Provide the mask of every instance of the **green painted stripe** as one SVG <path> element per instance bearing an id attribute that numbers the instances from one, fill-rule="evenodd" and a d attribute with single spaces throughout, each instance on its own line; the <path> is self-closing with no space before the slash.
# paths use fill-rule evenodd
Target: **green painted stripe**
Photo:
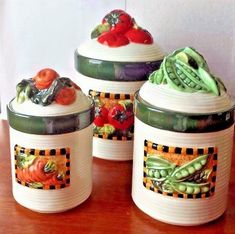
<path id="1" fill-rule="evenodd" d="M 146 102 L 140 97 L 139 92 L 135 94 L 134 106 L 135 112 L 135 116 L 144 123 L 156 128 L 177 132 L 194 133 L 202 133 L 219 131 L 228 128 L 234 124 L 234 110 L 232 109 L 223 112 L 211 114 L 197 114 L 199 115 L 194 114 L 175 112 L 167 110 L 159 109 L 153 106 Z"/>
<path id="2" fill-rule="evenodd" d="M 107 61 L 101 60 L 85 57 L 81 55 L 76 51 L 75 52 L 74 57 L 75 69 L 80 73 L 86 76 L 94 78 L 103 80 L 120 81 L 138 81 L 147 80 L 149 75 L 160 67 L 162 60 L 145 62 L 123 62 Z"/>
<path id="3" fill-rule="evenodd" d="M 52 135 L 68 133 L 81 130 L 87 127 L 93 123 L 94 117 L 94 102 L 92 101 L 90 108 L 82 112 L 61 116 L 48 116 L 50 117 L 42 116 L 31 116 L 18 113 L 13 110 L 11 106 L 11 101 L 7 108 L 8 118 L 9 124 L 12 128 L 21 132 L 32 134 L 43 135 Z"/>

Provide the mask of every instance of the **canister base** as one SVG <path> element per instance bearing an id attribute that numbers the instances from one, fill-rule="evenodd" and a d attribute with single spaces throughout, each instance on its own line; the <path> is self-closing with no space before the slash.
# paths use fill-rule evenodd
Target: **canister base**
<path id="1" fill-rule="evenodd" d="M 66 208 L 59 207 L 56 209 L 54 209 L 54 208 L 50 210 L 51 209 L 37 209 L 36 207 L 36 209 L 30 206 L 26 203 L 25 202 L 20 200 L 16 195 L 15 197 L 13 192 L 13 194 L 14 198 L 18 204 L 19 204 L 24 207 L 30 210 L 40 213 L 47 214 L 60 213 L 65 212 L 78 206 L 88 199 L 90 196 L 91 195 L 91 191 L 89 191 L 79 202 L 72 204 L 69 206 L 65 206 Z"/>
<path id="2" fill-rule="evenodd" d="M 133 156 L 133 141 L 119 141 L 103 139 L 95 137 L 93 137 L 93 156 L 95 157 L 109 160 L 122 161 L 132 160 Z"/>
<path id="3" fill-rule="evenodd" d="M 193 222 L 191 221 L 190 223 L 186 222 L 178 222 L 170 221 L 168 218 L 164 219 L 160 217 L 159 218 L 157 214 L 156 216 L 156 212 L 154 212 L 151 208 L 147 208 L 143 202 L 143 198 L 139 198 L 136 196 L 132 194 L 132 198 L 136 206 L 143 212 L 147 215 L 161 222 L 162 222 L 173 225 L 182 226 L 196 226 L 205 224 L 213 221 L 221 217 L 226 211 L 226 209 L 222 212 L 216 216 L 207 219 L 202 221 L 202 220 L 199 221 L 195 220 L 195 222 Z"/>
<path id="4" fill-rule="evenodd" d="M 19 194 L 17 195 L 14 194 L 15 193 L 13 190 L 13 195 L 13 196 L 17 203 L 18 203 L 22 206 L 33 211 L 41 213 L 59 213 L 67 211 L 78 206 L 88 199 L 91 193 L 91 187 L 89 190 L 85 191 L 84 195 L 79 200 L 75 198 L 74 199 L 74 201 L 70 201 L 73 200 L 71 198 L 66 201 L 58 202 L 57 207 L 56 209 L 55 206 L 54 201 L 53 206 L 50 210 L 50 205 L 48 202 L 44 201 L 44 202 L 48 204 L 43 206 L 40 206 L 40 205 L 43 201 L 39 202 L 40 204 L 37 206 L 40 207 L 39 209 L 35 208 L 35 204 L 31 205 L 29 201 L 25 201 L 25 199 L 21 199 L 19 196 Z"/>

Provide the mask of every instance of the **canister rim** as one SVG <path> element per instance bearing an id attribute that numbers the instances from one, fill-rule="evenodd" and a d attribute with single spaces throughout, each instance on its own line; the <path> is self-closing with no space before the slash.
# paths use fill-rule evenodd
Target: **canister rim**
<path id="1" fill-rule="evenodd" d="M 91 102 L 89 108 L 86 109 L 79 112 L 72 113 L 65 115 L 41 116 L 29 115 L 17 112 L 13 109 L 11 104 L 14 99 L 11 100 L 7 106 L 7 110 L 9 125 L 16 130 L 21 131 L 25 133 L 41 135 L 52 135 L 59 134 L 68 133 L 80 130 L 89 126 L 93 122 L 94 118 L 94 101 L 89 97 L 88 97 Z"/>
<path id="2" fill-rule="evenodd" d="M 205 113 L 201 112 L 195 113 L 191 112 L 187 112 L 175 111 L 165 108 L 155 106 L 145 100 L 140 96 L 139 91 L 141 90 L 139 90 L 135 92 L 135 97 L 145 103 L 149 106 L 149 109 L 156 110 L 158 110 L 160 112 L 166 112 L 183 115 L 186 116 L 198 116 L 211 115 L 226 112 L 233 111 L 235 108 L 235 97 L 232 97 L 231 95 L 231 102 L 233 103 L 230 108 L 227 108 L 221 111 L 217 111 Z"/>
<path id="3" fill-rule="evenodd" d="M 234 106 L 222 112 L 204 113 L 192 113 L 174 112 L 174 111 L 156 107 L 142 99 L 138 90 L 135 94 L 134 104 L 135 108 L 135 114 L 138 119 L 151 126 L 162 129 L 178 132 L 198 133 L 219 131 L 227 128 L 234 124 Z"/>
<path id="4" fill-rule="evenodd" d="M 106 80 L 123 82 L 140 81 L 146 81 L 151 73 L 155 70 L 159 68 L 163 58 L 160 58 L 156 60 L 150 61 L 135 61 L 137 62 L 129 61 L 120 61 L 104 60 L 85 56 L 81 54 L 75 49 L 74 58 L 74 64 L 76 71 L 86 76 L 102 80 Z M 140 72 L 135 72 L 138 70 Z"/>

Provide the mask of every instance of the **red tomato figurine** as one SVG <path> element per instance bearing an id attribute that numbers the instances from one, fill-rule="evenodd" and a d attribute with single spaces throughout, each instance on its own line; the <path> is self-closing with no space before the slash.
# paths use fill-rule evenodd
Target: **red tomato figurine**
<path id="1" fill-rule="evenodd" d="M 102 44 L 108 45 L 110 47 L 118 47 L 123 46 L 129 44 L 129 41 L 125 35 L 109 32 L 107 33 L 105 33 L 98 37 L 98 41 Z"/>
<path id="2" fill-rule="evenodd" d="M 102 23 L 103 24 L 107 23 L 111 26 L 110 30 L 113 32 L 118 33 L 124 33 L 130 29 L 133 25 L 133 21 L 131 16 L 124 11 L 122 10 L 113 10 L 103 18 Z"/>
<path id="3" fill-rule="evenodd" d="M 131 29 L 125 33 L 125 35 L 131 42 L 145 44 L 151 44 L 153 43 L 153 39 L 150 33 L 146 30 L 144 30 L 140 28 L 133 28 Z"/>
<path id="4" fill-rule="evenodd" d="M 59 77 L 59 74 L 54 70 L 49 68 L 45 68 L 45 69 L 40 70 L 37 74 L 33 79 L 35 80 L 35 84 L 36 88 L 40 90 L 44 89 L 49 88 L 52 83 L 55 79 Z"/>
<path id="5" fill-rule="evenodd" d="M 118 129 L 122 130 L 130 128 L 133 125 L 134 121 L 134 115 L 132 111 L 125 109 L 123 105 L 117 104 L 111 109 L 110 110 L 108 116 L 109 123 L 113 125 L 116 129 Z"/>
<path id="6" fill-rule="evenodd" d="M 73 103 L 76 99 L 76 92 L 74 87 L 65 87 L 61 89 L 60 89 L 57 94 L 55 98 L 55 102 L 62 105 L 68 105 Z"/>

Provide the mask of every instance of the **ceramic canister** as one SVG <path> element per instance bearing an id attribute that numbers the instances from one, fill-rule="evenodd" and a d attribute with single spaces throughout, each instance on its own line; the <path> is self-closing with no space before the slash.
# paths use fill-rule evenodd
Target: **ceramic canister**
<path id="1" fill-rule="evenodd" d="M 137 206 L 143 211 L 154 218 L 163 222 L 180 225 L 198 225 L 214 220 L 223 214 L 226 210 L 228 186 L 229 182 L 234 128 L 234 103 L 227 93 L 224 87 L 219 79 L 210 74 L 209 69 L 203 57 L 191 48 L 185 48 L 177 51 L 165 58 L 160 69 L 152 74 L 149 79 L 135 96 L 135 132 L 133 166 L 132 197 Z M 187 77 L 190 82 L 183 82 Z M 176 72 L 171 72 L 173 67 Z"/>
<path id="2" fill-rule="evenodd" d="M 164 55 L 159 47 L 154 43 L 150 34 L 146 31 L 134 29 L 134 21 L 125 11 L 115 10 L 105 16 L 102 22 L 92 33 L 92 39 L 79 46 L 75 52 L 75 67 L 79 74 L 78 78 L 78 82 L 82 89 L 94 99 L 95 103 L 95 112 L 93 146 L 93 156 L 105 159 L 116 160 L 130 160 L 133 156 L 133 135 L 134 123 L 133 104 L 134 94 L 141 86 L 151 72 L 159 67 Z M 144 34 L 138 41 L 133 42 L 139 31 Z M 132 33 L 132 38 L 126 33 Z M 123 31 L 117 33 L 119 29 Z"/>
<path id="3" fill-rule="evenodd" d="M 12 180 L 13 196 L 18 203 L 25 207 L 38 212 L 47 213 L 61 212 L 77 206 L 88 198 L 92 189 L 92 124 L 94 117 L 94 105 L 92 100 L 88 98 L 80 91 L 76 89 L 77 95 L 76 100 L 73 104 L 67 105 L 60 105 L 54 102 L 47 106 L 43 106 L 30 102 L 34 97 L 22 103 L 17 103 L 17 99 L 23 95 L 26 89 L 22 81 L 23 87 L 16 98 L 11 101 L 7 108 L 10 128 Z M 57 80 L 50 86 L 56 85 Z M 34 86 L 31 90 L 37 91 Z M 27 83 L 33 83 L 29 79 Z M 18 91 L 21 85 L 18 85 Z"/>

